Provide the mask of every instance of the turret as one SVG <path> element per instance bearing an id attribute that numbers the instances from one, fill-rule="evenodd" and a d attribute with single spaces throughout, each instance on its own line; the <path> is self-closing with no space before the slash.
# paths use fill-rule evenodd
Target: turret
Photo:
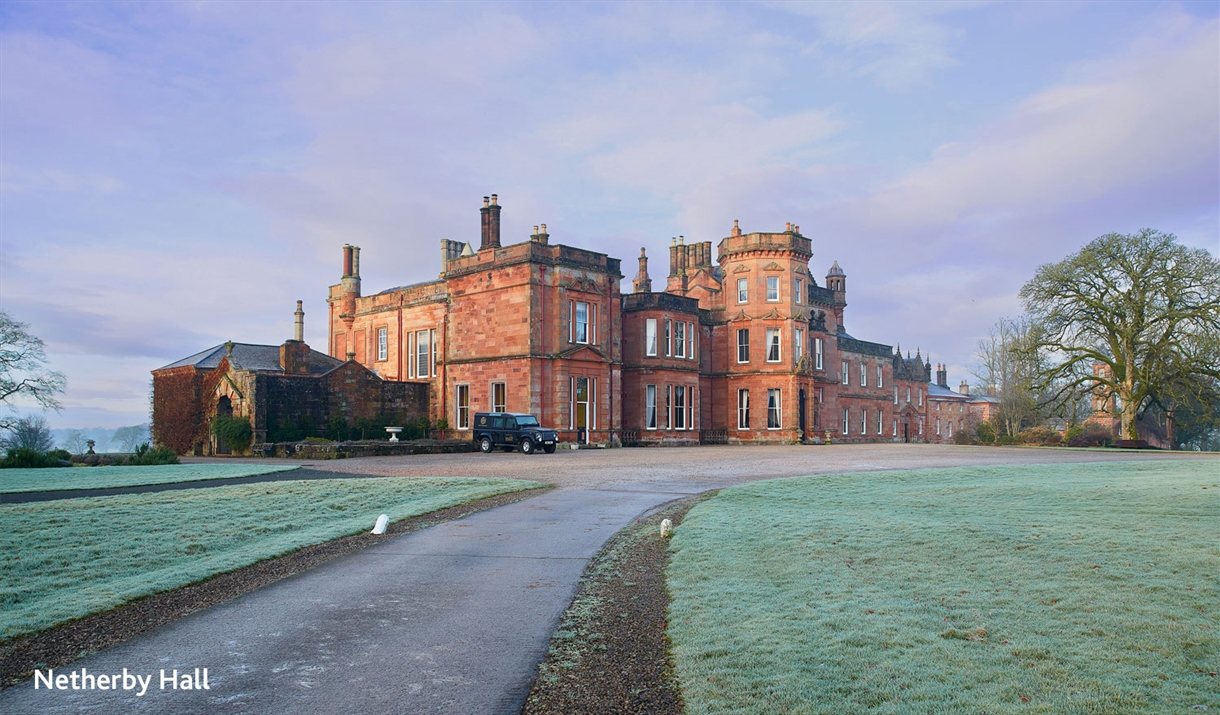
<path id="1" fill-rule="evenodd" d="M 826 287 L 835 292 L 837 301 L 841 302 L 845 302 L 845 283 L 846 275 L 835 259 L 826 276 Z"/>

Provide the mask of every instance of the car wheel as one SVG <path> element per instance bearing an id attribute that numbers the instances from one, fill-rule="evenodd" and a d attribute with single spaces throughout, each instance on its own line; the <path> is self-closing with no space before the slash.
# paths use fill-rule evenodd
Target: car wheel
<path id="1" fill-rule="evenodd" d="M 551 454 L 555 453 L 556 449 L 556 445 L 552 444 L 548 445 L 544 445 L 543 450 L 546 454 Z"/>
<path id="2" fill-rule="evenodd" d="M 523 439 L 520 445 L 520 449 L 522 453 L 528 455 L 534 453 L 535 447 L 532 440 L 528 439 Z"/>
<path id="3" fill-rule="evenodd" d="M 491 452 L 493 448 L 493 444 L 490 438 L 485 436 L 480 439 L 479 446 L 480 451 L 486 454 Z"/>

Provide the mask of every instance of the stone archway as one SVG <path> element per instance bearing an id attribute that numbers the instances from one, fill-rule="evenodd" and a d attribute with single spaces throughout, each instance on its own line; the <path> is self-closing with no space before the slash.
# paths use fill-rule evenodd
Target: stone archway
<path id="1" fill-rule="evenodd" d="M 216 407 L 216 417 L 231 417 L 233 412 L 231 398 L 227 395 L 223 395 L 218 399 Z M 232 453 L 230 448 L 225 441 L 220 435 L 214 435 L 214 453 L 218 455 L 229 455 Z"/>

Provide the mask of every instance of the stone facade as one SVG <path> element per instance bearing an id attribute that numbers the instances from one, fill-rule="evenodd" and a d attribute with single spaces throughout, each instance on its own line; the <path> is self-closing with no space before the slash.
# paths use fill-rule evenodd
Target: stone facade
<path id="1" fill-rule="evenodd" d="M 664 291 L 654 292 L 643 249 L 631 294 L 619 295 L 620 261 L 605 254 L 551 243 L 544 223 L 525 242 L 501 245 L 499 202 L 494 194 L 483 201 L 480 243 L 442 240 L 439 280 L 362 295 L 359 274 L 359 247 L 345 246 L 342 279 L 329 290 L 329 354 L 362 364 L 387 380 L 427 384 L 430 396 L 429 415 L 462 434 L 475 411 L 500 409 L 532 413 L 561 432 L 561 440 L 610 444 L 783 443 L 834 441 L 925 440 L 931 367 L 920 356 L 904 358 L 887 345 L 856 339 L 845 330 L 846 274 L 835 261 L 821 286 L 809 268 L 813 243 L 790 222 L 782 232 L 745 232 L 736 224 L 713 252 L 712 242 L 673 241 Z"/>
<path id="2" fill-rule="evenodd" d="M 254 445 L 280 440 L 294 440 L 323 435 L 332 418 L 340 418 L 349 426 L 360 420 L 401 425 L 413 423 L 428 414 L 429 385 L 385 380 L 356 361 L 342 361 L 310 349 L 303 341 L 294 338 L 279 346 L 227 343 L 153 371 L 154 396 L 152 429 L 154 440 L 179 452 L 200 455 L 229 454 L 229 450 L 210 430 L 211 421 L 217 414 L 250 419 Z"/>

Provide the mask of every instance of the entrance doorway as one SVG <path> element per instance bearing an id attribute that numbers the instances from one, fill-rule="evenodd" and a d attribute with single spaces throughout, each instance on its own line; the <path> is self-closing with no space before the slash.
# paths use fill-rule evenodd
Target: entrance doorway
<path id="1" fill-rule="evenodd" d="M 575 416 L 575 426 L 577 430 L 577 437 L 579 442 L 588 444 L 590 440 L 589 434 L 590 418 L 590 392 L 589 377 L 576 377 L 575 382 L 575 394 L 574 398 Z"/>
<path id="2" fill-rule="evenodd" d="M 221 396 L 217 402 L 216 417 L 232 417 L 232 405 L 229 396 Z M 227 455 L 231 454 L 231 450 L 227 443 L 221 435 L 215 435 L 215 453 L 218 455 Z"/>
<path id="3" fill-rule="evenodd" d="M 909 431 L 910 425 L 908 421 L 904 421 L 903 426 L 903 441 L 909 444 L 910 440 Z"/>

